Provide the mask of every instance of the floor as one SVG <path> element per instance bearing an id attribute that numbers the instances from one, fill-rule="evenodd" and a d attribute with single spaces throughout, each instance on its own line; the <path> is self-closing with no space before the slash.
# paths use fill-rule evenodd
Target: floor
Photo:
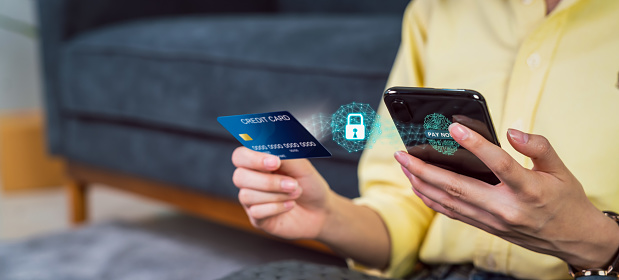
<path id="1" fill-rule="evenodd" d="M 100 279 L 152 279 L 156 280 L 187 279 L 213 280 L 250 267 L 280 261 L 296 260 L 317 264 L 331 265 L 329 269 L 339 272 L 345 265 L 343 259 L 223 226 L 209 221 L 177 212 L 172 208 L 148 199 L 103 186 L 91 186 L 89 194 L 91 215 L 89 226 L 67 231 L 72 227 L 67 221 L 67 199 L 63 187 L 0 194 L 0 279 L 14 280 L 19 279 L 42 279 L 46 280 L 75 279 L 95 280 Z M 21 242 L 10 241 L 25 240 Z"/>
<path id="2" fill-rule="evenodd" d="M 67 198 L 63 187 L 52 187 L 41 189 L 0 194 L 0 240 L 16 240 L 65 230 L 72 227 L 68 221 Z M 132 220 L 143 219 L 157 215 L 165 215 L 175 210 L 161 203 L 100 185 L 94 185 L 89 193 L 90 205 L 90 221 L 94 223 L 112 220 Z"/>
<path id="3" fill-rule="evenodd" d="M 200 218 L 179 213 L 165 214 L 138 221 L 124 222 L 115 221 L 99 223 L 56 234 L 47 234 L 21 242 L 0 242 L 0 280 L 22 280 L 26 279 L 53 280 L 77 279 L 84 280 L 100 280 L 104 279 L 127 280 L 145 279 L 154 280 L 178 280 L 182 279 L 203 280 L 215 280 L 240 270 L 268 263 L 295 260 L 317 264 L 331 265 L 330 272 L 320 269 L 311 271 L 318 276 L 312 277 L 301 270 L 306 270 L 305 264 L 286 273 L 288 277 L 295 275 L 294 279 L 369 279 L 365 277 L 334 277 L 338 272 L 346 266 L 342 258 L 325 254 L 220 225 Z M 270 276 L 256 277 L 258 273 L 250 273 L 242 277 L 232 277 L 232 279 L 277 279 Z M 328 273 L 329 277 L 317 277 L 323 272 Z M 273 273 L 280 270 L 267 270 Z"/>

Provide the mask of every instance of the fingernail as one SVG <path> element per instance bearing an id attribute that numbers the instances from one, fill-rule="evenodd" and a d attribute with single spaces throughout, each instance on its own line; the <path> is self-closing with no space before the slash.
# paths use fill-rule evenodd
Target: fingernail
<path id="1" fill-rule="evenodd" d="M 515 129 L 508 129 L 508 134 L 511 139 L 515 142 L 521 144 L 526 144 L 528 141 L 529 135 L 525 133 Z"/>
<path id="2" fill-rule="evenodd" d="M 409 162 L 409 160 L 407 156 L 408 155 L 406 152 L 400 151 L 398 151 L 394 153 L 394 155 L 395 159 L 403 166 L 407 166 Z"/>
<path id="3" fill-rule="evenodd" d="M 468 138 L 469 136 L 469 131 L 465 127 L 458 123 L 453 123 L 449 126 L 449 130 L 453 139 L 458 140 L 464 140 Z"/>
<path id="4" fill-rule="evenodd" d="M 412 179 L 412 175 L 408 169 L 407 169 L 403 166 L 401 166 L 401 168 L 403 172 L 409 180 Z"/>
<path id="5" fill-rule="evenodd" d="M 280 160 L 276 157 L 268 156 L 270 157 L 266 157 L 263 161 L 264 166 L 268 168 L 276 168 L 278 163 L 278 160 Z"/>
<path id="6" fill-rule="evenodd" d="M 280 182 L 282 190 L 289 192 L 291 192 L 295 190 L 297 188 L 298 184 L 295 180 L 285 179 Z"/>

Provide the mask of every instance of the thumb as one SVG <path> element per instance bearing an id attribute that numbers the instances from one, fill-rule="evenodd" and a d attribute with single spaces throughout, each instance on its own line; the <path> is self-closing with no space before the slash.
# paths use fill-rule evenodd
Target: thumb
<path id="1" fill-rule="evenodd" d="M 517 151 L 531 159 L 534 165 L 533 170 L 542 171 L 550 173 L 555 173 L 567 170 L 566 167 L 548 140 L 548 139 L 540 135 L 528 134 L 515 129 L 508 129 L 508 139 L 510 143 Z"/>

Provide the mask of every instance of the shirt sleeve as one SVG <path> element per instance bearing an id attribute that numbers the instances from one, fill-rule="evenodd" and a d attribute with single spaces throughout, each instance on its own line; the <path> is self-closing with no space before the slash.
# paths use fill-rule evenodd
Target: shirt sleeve
<path id="1" fill-rule="evenodd" d="M 390 234 L 391 256 L 389 266 L 381 271 L 371 270 L 355 263 L 354 260 L 348 260 L 349 267 L 369 273 L 389 277 L 401 277 L 411 272 L 417 261 L 420 246 L 435 213 L 430 209 L 412 192 L 410 183 L 402 171 L 399 164 L 394 157 L 394 151 L 406 150 L 383 102 L 379 106 L 378 113 L 381 124 L 381 133 L 373 132 L 368 141 L 375 142 L 370 149 L 366 149 L 361 158 L 359 166 L 360 198 L 354 199 L 356 204 L 366 206 L 374 210 L 380 215 Z M 423 18 L 429 13 L 426 1 L 415 1 L 407 7 L 403 20 L 401 44 L 386 87 L 399 86 L 423 86 L 423 51 L 426 34 Z"/>

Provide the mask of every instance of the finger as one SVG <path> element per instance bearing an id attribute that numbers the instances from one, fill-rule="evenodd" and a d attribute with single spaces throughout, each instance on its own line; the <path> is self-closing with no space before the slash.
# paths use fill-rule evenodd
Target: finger
<path id="1" fill-rule="evenodd" d="M 465 126 L 475 131 L 487 139 L 491 139 L 491 134 L 487 126 L 484 122 L 474 119 L 468 117 L 464 115 L 453 115 L 452 117 L 454 121 L 464 125 Z"/>
<path id="2" fill-rule="evenodd" d="M 496 191 L 494 187 L 484 182 L 433 166 L 411 156 L 404 154 L 400 156 L 408 157 L 409 162 L 407 167 L 401 167 L 409 179 L 415 190 L 427 197 L 448 211 L 446 215 L 456 214 L 468 217 L 477 220 L 490 220 L 491 216 L 488 212 L 494 204 L 490 196 L 495 194 Z"/>
<path id="3" fill-rule="evenodd" d="M 281 160 L 277 156 L 255 151 L 252 150 L 245 147 L 239 147 L 234 150 L 232 157 L 232 162 L 235 167 L 241 167 L 260 171 L 264 171 L 269 172 L 277 170 L 281 164 Z"/>
<path id="4" fill-rule="evenodd" d="M 244 168 L 237 168 L 234 172 L 232 178 L 234 185 L 241 189 L 246 188 L 266 192 L 292 193 L 299 188 L 298 181 L 287 176 L 261 172 Z"/>
<path id="5" fill-rule="evenodd" d="M 246 188 L 242 188 L 239 192 L 238 197 L 239 201 L 244 205 L 249 207 L 257 204 L 261 204 L 277 202 L 283 202 L 296 199 L 300 196 L 302 192 L 302 188 L 297 188 L 297 190 L 293 192 L 284 194 L 285 193 L 274 193 L 258 191 L 251 189 Z"/>
<path id="6" fill-rule="evenodd" d="M 493 192 L 494 187 L 486 183 L 467 176 L 462 175 L 427 163 L 404 152 L 396 152 L 396 159 L 402 166 L 403 170 L 408 177 L 412 179 L 410 176 L 418 178 L 430 185 L 443 191 L 453 197 L 472 203 L 479 201 L 484 202 L 486 197 L 489 192 Z"/>
<path id="7" fill-rule="evenodd" d="M 512 129 L 508 129 L 508 139 L 510 143 L 517 151 L 530 158 L 534 165 L 534 170 L 544 171 L 550 173 L 555 173 L 567 170 L 567 168 L 562 161 L 552 146 L 546 138 L 540 135 L 528 134 L 518 130 Z"/>
<path id="8" fill-rule="evenodd" d="M 451 217 L 456 213 L 468 216 L 474 215 L 474 211 L 472 206 L 465 203 L 457 197 L 448 194 L 448 193 L 425 182 L 416 176 L 408 173 L 413 189 L 415 193 L 431 200 L 432 204 L 428 206 L 436 210 L 437 206 L 440 206 L 441 210 L 440 212 Z"/>
<path id="9" fill-rule="evenodd" d="M 297 204 L 293 201 L 287 201 L 285 202 L 278 202 L 261 204 L 253 205 L 247 208 L 247 213 L 251 218 L 259 220 L 275 216 L 289 211 Z"/>
<path id="10" fill-rule="evenodd" d="M 439 200 L 433 199 L 417 190 L 416 188 L 422 184 L 420 179 L 412 179 L 411 182 L 415 181 L 413 188 L 414 193 L 423 201 L 425 205 L 437 212 L 442 214 L 452 219 L 458 220 L 491 233 L 497 233 L 497 231 L 504 230 L 501 226 L 502 224 L 494 216 L 487 212 L 482 210 L 477 210 L 479 211 L 475 218 L 469 214 L 458 211 L 453 207 L 443 202 L 443 200 Z"/>
<path id="11" fill-rule="evenodd" d="M 458 123 L 454 123 L 449 126 L 449 130 L 454 140 L 458 142 L 463 147 L 475 155 L 504 183 L 512 187 L 517 188 L 526 186 L 526 182 L 522 181 L 527 178 L 526 174 L 527 170 L 523 167 L 505 151 L 498 146 L 493 144 L 477 133 L 466 127 Z"/>
<path id="12" fill-rule="evenodd" d="M 490 233 L 496 235 L 502 232 L 507 231 L 507 229 L 502 229 L 502 227 L 497 227 L 489 224 L 497 224 L 492 216 L 492 223 L 486 222 L 482 222 L 478 220 L 472 219 L 466 216 L 448 210 L 444 208 L 441 204 L 434 201 L 426 197 L 421 198 L 425 205 L 437 212 L 442 214 L 446 216 L 451 219 L 457 220 L 478 228 Z"/>

